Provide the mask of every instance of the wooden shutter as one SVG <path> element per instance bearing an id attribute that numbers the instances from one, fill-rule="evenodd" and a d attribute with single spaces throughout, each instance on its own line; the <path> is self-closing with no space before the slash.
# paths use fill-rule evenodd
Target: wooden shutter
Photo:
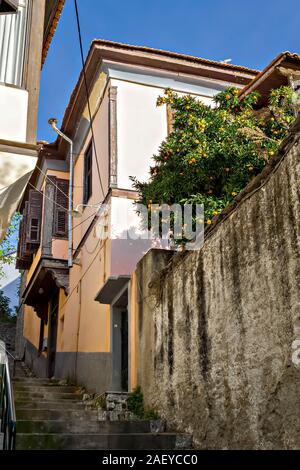
<path id="1" fill-rule="evenodd" d="M 22 218 L 19 224 L 19 233 L 17 250 L 16 269 L 24 269 L 23 264 L 22 255 L 23 253 L 22 248 L 23 244 L 22 246 L 23 231 L 24 227 L 23 217 Z M 23 216 L 24 212 L 24 210 L 22 215 Z"/>
<path id="2" fill-rule="evenodd" d="M 22 217 L 19 228 L 19 237 L 17 253 L 16 269 L 26 269 L 30 266 L 31 260 L 31 253 L 28 249 L 28 245 L 26 242 L 26 234 L 28 218 L 29 201 L 25 201 L 25 206 L 23 210 Z"/>
<path id="3" fill-rule="evenodd" d="M 55 190 L 55 203 L 54 212 L 53 235 L 54 237 L 63 238 L 68 238 L 68 201 L 69 181 L 57 178 L 55 182 L 56 187 Z"/>
<path id="4" fill-rule="evenodd" d="M 37 249 L 40 243 L 41 230 L 43 195 L 38 191 L 34 190 L 30 190 L 28 199 L 25 203 L 19 228 L 19 239 L 17 251 L 17 258 L 16 267 L 19 269 L 28 269 L 32 260 L 32 255 Z"/>
<path id="5" fill-rule="evenodd" d="M 40 243 L 41 227 L 42 217 L 43 195 L 38 191 L 32 189 L 29 191 L 28 210 L 27 218 L 26 223 L 26 243 L 30 245 L 29 250 L 30 251 L 34 249 L 34 245 L 38 246 Z"/>

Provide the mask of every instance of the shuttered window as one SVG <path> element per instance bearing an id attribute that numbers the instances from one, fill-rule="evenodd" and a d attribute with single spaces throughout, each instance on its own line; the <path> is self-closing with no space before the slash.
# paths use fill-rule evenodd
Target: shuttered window
<path id="1" fill-rule="evenodd" d="M 26 223 L 26 243 L 35 244 L 40 244 L 41 223 L 42 217 L 42 213 L 43 195 L 39 191 L 33 190 L 29 190 L 28 209 L 28 216 L 27 214 L 28 219 Z"/>
<path id="2" fill-rule="evenodd" d="M 26 254 L 26 227 L 28 208 L 28 202 L 25 202 L 25 206 L 22 213 L 22 220 L 20 221 L 19 230 L 19 238 L 18 242 L 17 253 L 16 268 L 19 269 L 26 269 L 29 267 L 30 263 L 30 254 Z"/>
<path id="3" fill-rule="evenodd" d="M 83 204 L 87 204 L 91 196 L 92 192 L 92 160 L 93 152 L 92 141 L 91 141 L 86 152 L 84 156 L 84 177 Z"/>
<path id="4" fill-rule="evenodd" d="M 63 238 L 68 238 L 68 201 L 69 181 L 55 178 L 55 203 L 54 212 L 53 235 L 54 237 Z"/>
<path id="5" fill-rule="evenodd" d="M 17 253 L 17 260 L 16 267 L 19 269 L 27 269 L 30 265 L 32 259 L 32 255 L 38 248 L 40 243 L 42 214 L 43 196 L 39 191 L 34 190 L 30 190 L 28 199 L 25 203 L 19 228 L 19 237 Z"/>

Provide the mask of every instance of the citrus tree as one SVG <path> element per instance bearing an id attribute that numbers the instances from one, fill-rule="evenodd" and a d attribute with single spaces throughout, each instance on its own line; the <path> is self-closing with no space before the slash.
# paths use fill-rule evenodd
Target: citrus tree
<path id="1" fill-rule="evenodd" d="M 180 204 L 193 203 L 204 204 L 204 218 L 207 225 L 212 224 L 212 218 L 220 212 L 247 184 L 254 176 L 258 174 L 269 159 L 276 151 L 281 141 L 287 134 L 294 119 L 293 90 L 287 86 L 271 91 L 268 107 L 261 110 L 255 109 L 259 94 L 254 92 L 248 95 L 243 101 L 239 100 L 237 89 L 230 87 L 214 97 L 215 107 L 204 104 L 198 99 L 189 95 L 180 96 L 170 89 L 166 89 L 164 95 L 158 98 L 157 106 L 167 105 L 171 108 L 173 116 L 173 130 L 162 143 L 157 154 L 153 158 L 153 164 L 150 168 L 150 176 L 148 182 L 142 182 L 132 177 L 134 187 L 139 193 L 139 203 L 147 205 L 149 212 L 153 204 Z"/>

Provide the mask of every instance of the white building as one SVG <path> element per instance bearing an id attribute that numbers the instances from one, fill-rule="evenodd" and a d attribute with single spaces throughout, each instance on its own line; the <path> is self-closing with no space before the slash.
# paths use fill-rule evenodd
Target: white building
<path id="1" fill-rule="evenodd" d="M 68 267 L 68 239 L 71 233 L 66 220 L 68 200 L 57 187 L 58 183 L 66 194 L 68 190 L 70 144 L 60 137 L 52 144 L 44 146 L 39 155 L 38 165 L 42 172 L 36 170 L 29 181 L 46 196 L 33 206 L 29 185 L 22 202 L 29 223 L 38 213 L 42 224 L 32 247 L 32 239 L 24 238 L 18 262 L 26 271 L 26 285 L 23 292 L 25 352 L 26 363 L 40 376 L 55 376 L 68 378 L 96 391 L 131 389 L 136 385 L 136 329 L 134 287 L 130 278 L 136 265 L 150 245 L 120 238 L 124 229 L 139 226 L 139 220 L 133 206 L 138 194 L 133 189 L 130 175 L 145 181 L 148 177 L 152 157 L 167 134 L 170 114 L 165 106 L 156 107 L 157 98 L 169 87 L 178 92 L 192 94 L 208 104 L 215 94 L 230 85 L 242 88 L 258 73 L 247 68 L 149 48 L 133 46 L 96 39 L 92 44 L 86 62 L 85 69 L 94 138 L 93 144 L 85 81 L 82 71 L 68 105 L 60 128 L 73 141 L 74 173 L 73 206 L 80 205 L 81 218 L 73 220 L 72 250 L 74 263 L 72 267 Z M 114 227 L 114 236 L 99 240 L 97 229 L 99 218 L 96 208 L 104 202 L 111 208 L 103 222 Z"/>
<path id="2" fill-rule="evenodd" d="M 36 141 L 37 117 L 40 76 L 42 66 L 64 3 L 60 0 L 7 0 L 1 0 L 0 5 L 0 231 L 0 240 L 4 234 L 11 217 L 15 210 L 29 176 L 36 164 L 38 148 Z"/>

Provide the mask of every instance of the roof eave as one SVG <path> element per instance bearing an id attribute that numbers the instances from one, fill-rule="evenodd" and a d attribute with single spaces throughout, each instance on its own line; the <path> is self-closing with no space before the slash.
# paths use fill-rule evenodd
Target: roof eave
<path id="1" fill-rule="evenodd" d="M 49 25 L 50 26 L 46 25 L 47 32 L 45 29 L 45 34 L 42 52 L 42 57 L 41 66 L 42 68 L 46 59 L 49 48 L 55 32 L 65 3 L 65 0 L 58 0 L 57 3 L 56 7 L 52 15 L 51 16 Z"/>
<path id="2" fill-rule="evenodd" d="M 285 51 L 276 56 L 268 65 L 241 90 L 239 94 L 239 98 L 242 99 L 250 93 L 258 88 L 260 84 L 270 76 L 277 67 L 287 59 L 299 61 L 300 65 L 300 56 L 298 54 L 292 53 L 288 51 Z"/>
<path id="3" fill-rule="evenodd" d="M 88 86 L 92 84 L 96 73 L 103 60 L 112 60 L 116 62 L 155 68 L 163 70 L 167 70 L 206 77 L 214 76 L 214 78 L 225 81 L 236 82 L 237 85 L 243 85 L 251 80 L 258 72 L 241 66 L 235 66 L 231 64 L 226 64 L 171 52 L 158 50 L 140 46 L 131 46 L 104 40 L 95 39 L 92 42 L 84 65 L 87 78 Z M 82 110 L 85 93 L 85 88 L 83 70 L 81 70 L 77 83 L 72 93 L 63 118 L 61 129 L 71 138 L 76 126 L 71 118 L 74 113 L 78 114 Z M 62 139 L 58 137 L 56 142 L 59 147 Z"/>

